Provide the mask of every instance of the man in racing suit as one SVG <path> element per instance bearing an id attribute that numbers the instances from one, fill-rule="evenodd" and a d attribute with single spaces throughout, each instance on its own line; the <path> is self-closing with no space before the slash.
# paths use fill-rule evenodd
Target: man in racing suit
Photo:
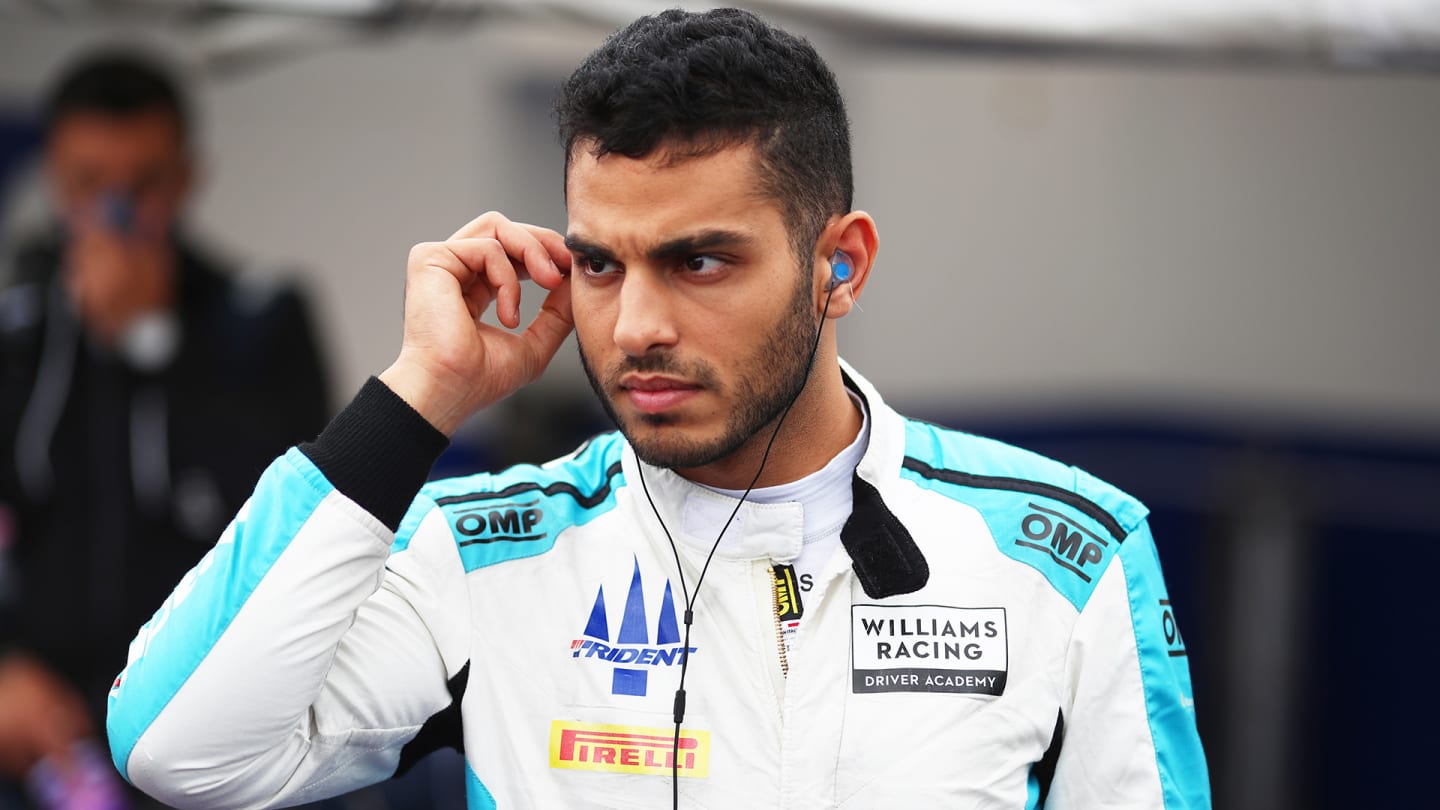
<path id="1" fill-rule="evenodd" d="M 645 17 L 612 36 L 567 81 L 558 106 L 566 155 L 567 235 L 485 213 L 444 242 L 416 245 L 409 261 L 401 354 L 317 438 L 276 460 L 215 548 L 141 631 L 111 694 L 110 743 L 121 773 L 162 800 L 184 807 L 257 807 L 301 803 L 387 778 L 439 745 L 464 751 L 470 807 L 1209 807 L 1209 794 L 1184 655 L 1141 504 L 1085 473 L 1013 447 L 903 418 L 837 353 L 835 328 L 868 283 L 879 241 L 873 219 L 851 208 L 848 135 L 836 82 L 808 44 L 739 11 Z M 535 378 L 573 328 L 590 382 L 620 428 L 547 465 L 423 484 L 427 471 L 461 420 Z M 537 318 L 521 332 L 517 302 L 524 277 L 549 291 Z M 502 328 L 477 321 L 493 300 Z"/>

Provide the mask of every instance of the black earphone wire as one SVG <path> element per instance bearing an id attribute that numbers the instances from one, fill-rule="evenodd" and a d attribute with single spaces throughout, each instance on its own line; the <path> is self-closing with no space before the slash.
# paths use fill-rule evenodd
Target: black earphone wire
<path id="1" fill-rule="evenodd" d="M 675 726 L 672 748 L 672 797 L 674 810 L 678 810 L 678 783 L 679 743 L 685 708 L 684 682 L 688 667 L 689 640 L 693 617 L 693 609 L 706 573 L 724 535 L 763 473 L 771 451 L 786 418 L 804 389 L 803 384 L 781 414 L 767 444 L 757 471 L 719 532 L 707 556 L 697 581 L 693 599 L 687 586 L 677 547 L 648 490 L 643 471 L 644 462 L 637 464 L 638 477 L 647 500 L 672 549 L 685 603 L 684 630 L 681 652 L 681 673 L 673 705 Z M 807 363 L 805 375 L 807 386 L 823 333 L 823 327 L 834 291 L 839 286 L 838 282 L 830 284 L 816 331 L 816 335 Z"/>

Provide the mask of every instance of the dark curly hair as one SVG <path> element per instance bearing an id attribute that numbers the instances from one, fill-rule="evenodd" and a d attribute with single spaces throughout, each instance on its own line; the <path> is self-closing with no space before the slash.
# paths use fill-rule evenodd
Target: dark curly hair
<path id="1" fill-rule="evenodd" d="M 835 77 L 807 40 L 776 28 L 746 10 L 720 9 L 695 13 L 674 9 L 638 19 L 613 34 L 574 71 L 561 87 L 556 107 L 561 141 L 565 149 L 567 169 L 578 141 L 599 157 L 613 152 L 638 159 L 663 146 L 679 159 L 708 154 L 745 142 L 756 145 L 765 193 L 780 203 L 794 253 L 803 266 L 829 216 L 850 211 L 853 183 L 847 113 Z"/>

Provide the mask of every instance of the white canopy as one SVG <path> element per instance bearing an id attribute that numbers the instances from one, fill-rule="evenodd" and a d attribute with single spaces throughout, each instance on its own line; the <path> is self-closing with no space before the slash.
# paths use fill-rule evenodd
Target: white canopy
<path id="1" fill-rule="evenodd" d="M 1329 66 L 1440 68 L 1440 0 L 883 0 L 754 0 L 736 3 L 783 20 L 794 21 L 883 46 L 888 44 L 1007 49 L 1023 51 L 1115 54 L 1140 58 L 1249 58 Z M 650 0 L 0 0 L 0 18 L 59 17 L 82 19 L 148 18 L 195 33 L 201 64 L 292 50 L 307 41 L 312 47 L 330 40 L 424 28 L 481 24 L 496 17 L 579 18 L 608 28 L 675 3 Z M 688 7 L 707 7 L 718 3 L 679 3 Z"/>

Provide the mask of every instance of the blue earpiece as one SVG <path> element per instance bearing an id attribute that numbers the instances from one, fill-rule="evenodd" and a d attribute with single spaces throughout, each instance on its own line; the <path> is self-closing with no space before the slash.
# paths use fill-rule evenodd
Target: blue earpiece
<path id="1" fill-rule="evenodd" d="M 832 256 L 831 261 L 832 279 L 828 288 L 833 289 L 850 280 L 852 269 L 851 259 L 843 250 L 836 250 Z"/>

